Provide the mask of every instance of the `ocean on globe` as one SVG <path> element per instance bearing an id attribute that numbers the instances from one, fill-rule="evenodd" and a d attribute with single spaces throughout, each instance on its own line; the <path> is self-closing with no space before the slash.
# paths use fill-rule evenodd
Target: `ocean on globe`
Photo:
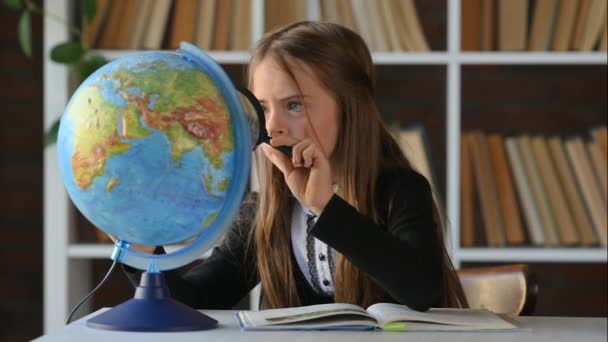
<path id="1" fill-rule="evenodd" d="M 235 200 L 226 198 L 238 162 L 235 155 L 235 132 L 227 102 L 218 83 L 196 63 L 175 52 L 147 52 L 121 58 L 103 66 L 82 83 L 70 100 L 62 117 L 57 143 L 60 168 L 68 194 L 81 213 L 97 227 L 121 240 L 139 244 L 156 245 L 177 243 L 198 236 L 213 223 L 225 202 Z"/>

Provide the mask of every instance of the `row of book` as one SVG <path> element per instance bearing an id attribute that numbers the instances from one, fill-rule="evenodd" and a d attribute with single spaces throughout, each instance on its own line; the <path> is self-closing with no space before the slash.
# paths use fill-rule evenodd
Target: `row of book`
<path id="1" fill-rule="evenodd" d="M 207 50 L 248 50 L 252 44 L 252 0 L 97 0 L 97 14 L 92 22 L 84 25 L 86 33 L 83 37 L 89 47 L 104 49 L 176 49 L 181 41 L 191 42 Z M 462 0 L 462 49 L 466 51 L 483 51 L 487 50 L 518 51 L 573 50 L 582 51 L 607 50 L 606 0 Z M 311 2 L 307 0 L 264 0 L 264 31 L 293 22 L 307 19 L 312 6 L 320 6 L 313 11 L 320 13 L 320 19 L 341 24 L 358 32 L 368 44 L 372 51 L 429 51 L 429 46 L 420 23 L 414 0 L 321 0 Z"/>
<path id="2" fill-rule="evenodd" d="M 422 29 L 415 5 L 414 0 L 382 0 L 378 1 L 356 0 L 320 0 L 320 6 L 321 20 L 333 22 L 343 25 L 359 33 L 372 51 L 390 52 L 406 51 L 425 52 L 430 50 L 429 45 Z"/>
<path id="3" fill-rule="evenodd" d="M 589 51 L 596 50 L 607 51 L 607 0 L 462 0 L 462 49 L 466 51 L 487 51 L 491 50 L 510 51 L 545 51 L 549 50 L 560 51 Z"/>
<path id="4" fill-rule="evenodd" d="M 88 46 L 101 49 L 145 49 L 178 48 L 181 41 L 192 42 L 205 50 L 248 50 L 252 44 L 252 0 L 97 0 L 97 14 L 92 22 L 86 26 L 86 33 L 84 37 Z M 421 28 L 413 0 L 383 0 L 379 1 L 357 0 L 322 0 L 315 2 L 304 0 L 264 0 L 264 28 L 266 32 L 289 23 L 308 19 L 308 10 L 313 6 L 320 6 L 316 10 L 323 20 L 339 23 L 359 32 L 374 51 L 428 51 L 429 47 Z"/>
<path id="5" fill-rule="evenodd" d="M 181 41 L 187 41 L 207 50 L 248 50 L 252 43 L 252 0 L 97 0 L 97 13 L 93 21 L 84 27 L 86 33 L 83 37 L 89 47 L 103 49 L 177 49 Z"/>
<path id="6" fill-rule="evenodd" d="M 521 134 L 516 136 L 506 136 L 475 131 L 462 133 L 461 145 L 461 243 L 463 247 L 482 246 L 496 247 L 516 245 L 527 245 L 553 247 L 564 246 L 607 246 L 608 150 L 608 129 L 604 126 L 590 129 L 590 137 L 576 136 L 565 137 Z"/>

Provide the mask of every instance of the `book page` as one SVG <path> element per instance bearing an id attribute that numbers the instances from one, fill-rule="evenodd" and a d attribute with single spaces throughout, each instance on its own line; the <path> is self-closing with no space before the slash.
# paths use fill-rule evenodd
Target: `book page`
<path id="1" fill-rule="evenodd" d="M 516 327 L 490 311 L 483 309 L 463 309 L 441 308 L 432 308 L 426 312 L 419 312 L 411 309 L 404 305 L 388 303 L 380 303 L 370 306 L 367 310 L 370 315 L 374 316 L 382 327 L 388 326 L 388 327 L 400 325 L 397 323 L 405 323 L 404 330 L 409 330 L 414 327 L 417 323 L 430 323 L 436 324 L 439 331 L 442 325 L 449 325 L 453 328 L 461 328 L 473 330 L 496 329 L 511 329 Z M 427 324 L 421 326 L 428 328 Z"/>
<path id="2" fill-rule="evenodd" d="M 254 326 L 261 326 L 280 325 L 308 321 L 330 316 L 347 316 L 345 320 L 351 319 L 355 315 L 360 317 L 375 324 L 375 319 L 368 314 L 364 309 L 358 306 L 349 304 L 321 304 L 301 307 L 278 309 L 273 309 L 257 311 L 242 311 L 236 314 L 244 327 Z"/>
<path id="3" fill-rule="evenodd" d="M 236 314 L 242 329 L 247 330 L 380 330 L 380 327 L 373 317 L 367 316 L 348 314 L 343 314 L 332 316 L 327 316 L 304 321 L 300 321 L 276 324 L 264 325 L 254 325 L 250 322 L 242 320 L 248 315 L 241 313 Z"/>

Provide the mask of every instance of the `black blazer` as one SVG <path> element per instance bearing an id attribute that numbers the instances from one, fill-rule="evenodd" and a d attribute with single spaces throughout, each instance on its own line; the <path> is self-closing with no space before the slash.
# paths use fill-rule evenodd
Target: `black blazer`
<path id="1" fill-rule="evenodd" d="M 434 220 L 432 194 L 428 181 L 416 171 L 404 169 L 394 169 L 383 172 L 378 184 L 377 207 L 383 224 L 377 225 L 368 217 L 362 214 L 336 194 L 332 197 L 310 233 L 345 256 L 349 261 L 369 275 L 386 292 L 382 301 L 404 304 L 415 310 L 425 310 L 440 303 L 443 290 L 440 246 L 437 237 L 437 226 Z M 257 197 L 255 193 L 245 196 L 238 216 L 221 244 L 214 248 L 210 257 L 203 262 L 186 271 L 174 270 L 164 273 L 173 298 L 197 309 L 230 309 L 252 289 L 259 281 L 254 243 L 248 247 L 248 240 L 256 206 Z M 333 298 L 317 293 L 308 283 L 298 266 L 292 253 L 297 290 L 303 305 L 309 305 L 333 302 Z M 128 276 L 135 281 L 139 273 L 126 267 Z"/>

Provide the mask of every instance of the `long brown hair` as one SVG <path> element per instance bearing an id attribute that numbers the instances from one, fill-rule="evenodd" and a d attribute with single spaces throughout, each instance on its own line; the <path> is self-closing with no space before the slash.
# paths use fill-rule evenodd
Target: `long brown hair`
<path id="1" fill-rule="evenodd" d="M 412 167 L 384 125 L 374 101 L 374 67 L 369 50 L 359 35 L 348 29 L 339 25 L 323 22 L 304 21 L 291 24 L 268 33 L 262 39 L 255 50 L 247 72 L 250 88 L 254 69 L 266 58 L 273 58 L 297 83 L 292 70 L 291 59 L 301 61 L 311 68 L 320 84 L 331 94 L 338 105 L 338 139 L 331 157 L 332 169 L 339 170 L 337 174 L 338 194 L 360 212 L 369 216 L 377 223 L 382 222 L 375 204 L 376 184 L 382 167 L 389 165 L 405 168 Z M 251 239 L 255 244 L 257 262 L 265 304 L 272 308 L 299 306 L 301 302 L 296 289 L 290 239 L 291 216 L 293 201 L 289 190 L 280 171 L 258 153 L 256 160 L 260 191 L 254 231 Z M 384 293 L 367 275 L 338 253 L 335 275 L 335 301 L 360 305 L 366 307 L 381 300 Z M 443 276 L 443 305 L 453 307 L 466 306 L 466 300 L 444 245 L 442 221 L 439 208 L 434 200 L 438 239 L 441 243 Z"/>

